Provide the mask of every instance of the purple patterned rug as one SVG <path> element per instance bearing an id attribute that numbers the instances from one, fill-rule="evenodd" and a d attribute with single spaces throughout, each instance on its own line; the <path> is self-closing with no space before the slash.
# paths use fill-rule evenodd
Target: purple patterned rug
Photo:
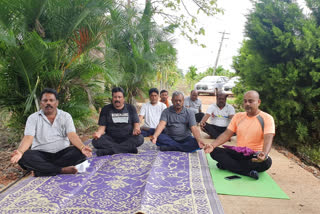
<path id="1" fill-rule="evenodd" d="M 145 142 L 139 149 L 139 154 L 120 154 L 109 156 L 89 158 L 90 166 L 85 173 L 73 175 L 61 175 L 50 177 L 29 177 L 21 181 L 0 195 L 0 213 L 128 213 L 132 214 L 137 212 L 146 213 L 223 213 L 223 209 L 213 186 L 208 167 L 203 151 L 198 151 L 193 153 L 171 152 L 160 152 L 151 142 Z"/>

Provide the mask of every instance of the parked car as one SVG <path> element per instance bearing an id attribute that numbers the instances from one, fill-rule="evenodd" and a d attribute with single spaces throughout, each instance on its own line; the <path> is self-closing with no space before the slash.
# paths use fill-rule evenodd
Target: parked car
<path id="1" fill-rule="evenodd" d="M 233 90 L 233 86 L 234 88 L 236 84 L 240 81 L 240 77 L 238 76 L 234 76 L 236 77 L 232 77 L 227 83 L 223 85 L 222 90 L 225 94 L 233 95 L 232 88 Z"/>
<path id="2" fill-rule="evenodd" d="M 197 90 L 199 96 L 200 93 L 204 93 L 208 94 L 213 95 L 217 94 L 218 90 L 222 90 L 223 85 L 228 81 L 228 77 L 224 76 L 206 76 L 197 83 L 195 85 L 195 90 Z"/>

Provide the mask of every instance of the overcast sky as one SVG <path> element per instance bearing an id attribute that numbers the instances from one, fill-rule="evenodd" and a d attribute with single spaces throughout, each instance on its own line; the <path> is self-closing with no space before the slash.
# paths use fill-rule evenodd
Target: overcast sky
<path id="1" fill-rule="evenodd" d="M 207 35 L 200 37 L 200 43 L 203 43 L 208 47 L 204 48 L 190 44 L 190 42 L 178 35 L 175 46 L 178 51 L 178 67 L 185 72 L 187 72 L 189 66 L 193 65 L 197 67 L 199 72 L 203 72 L 210 67 L 214 67 L 217 56 L 220 43 L 222 36 L 222 32 L 226 31 L 225 39 L 223 41 L 221 51 L 218 62 L 218 66 L 220 65 L 227 69 L 231 70 L 232 58 L 233 56 L 237 55 L 239 49 L 244 38 L 244 28 L 246 20 L 245 14 L 248 14 L 252 6 L 249 0 L 219 0 L 217 6 L 224 9 L 224 14 L 220 14 L 213 17 L 201 16 L 197 16 L 199 24 L 204 27 Z"/>
<path id="2" fill-rule="evenodd" d="M 220 64 L 224 68 L 233 71 L 231 67 L 232 63 L 232 57 L 238 55 L 238 52 L 241 47 L 244 36 L 244 31 L 246 20 L 246 16 L 252 8 L 251 0 L 218 0 L 218 7 L 224 9 L 224 14 L 218 14 L 213 17 L 209 17 L 205 15 L 198 15 L 194 13 L 198 20 L 198 24 L 204 28 L 207 35 L 199 37 L 199 43 L 203 43 L 208 47 L 204 48 L 200 46 L 192 44 L 177 32 L 175 38 L 175 45 L 174 45 L 178 52 L 178 68 L 183 70 L 184 74 L 187 72 L 189 67 L 193 65 L 198 68 L 198 72 L 203 72 L 210 67 L 214 67 L 217 58 L 219 46 L 221 41 L 222 32 L 226 31 L 225 39 L 223 41 L 218 63 L 218 67 Z M 186 0 L 186 1 L 189 11 L 192 11 L 191 5 L 196 9 L 198 8 L 194 5 L 191 0 Z M 297 0 L 301 6 L 305 0 Z"/>
<path id="3" fill-rule="evenodd" d="M 220 14 L 213 17 L 201 16 L 197 16 L 200 25 L 204 27 L 206 31 L 206 35 L 202 37 L 200 41 L 206 45 L 206 49 L 192 44 L 181 36 L 177 35 L 175 47 L 178 51 L 178 68 L 182 69 L 185 74 L 191 65 L 193 65 L 198 68 L 198 72 L 203 72 L 210 67 L 214 67 L 218 53 L 218 51 L 222 35 L 220 32 L 224 32 L 229 33 L 224 37 L 228 38 L 223 41 L 221 51 L 218 62 L 218 67 L 220 64 L 224 68 L 233 71 L 231 67 L 232 61 L 232 57 L 238 55 L 238 52 L 241 47 L 242 42 L 244 38 L 244 31 L 246 20 L 246 16 L 253 7 L 249 0 L 218 0 L 218 7 L 224 9 L 224 14 Z M 298 4 L 303 8 L 305 14 L 310 11 L 305 6 L 304 0 L 297 0 Z"/>

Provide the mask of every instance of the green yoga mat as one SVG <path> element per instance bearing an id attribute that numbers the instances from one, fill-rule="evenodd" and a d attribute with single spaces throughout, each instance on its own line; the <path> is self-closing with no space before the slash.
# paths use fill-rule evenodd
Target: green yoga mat
<path id="1" fill-rule="evenodd" d="M 266 172 L 259 173 L 259 179 L 257 180 L 249 177 L 236 174 L 226 170 L 221 170 L 216 167 L 216 161 L 211 158 L 209 154 L 207 154 L 208 165 L 209 165 L 211 175 L 217 194 L 235 195 L 242 196 L 261 197 L 283 199 L 289 199 L 289 198 Z M 225 178 L 226 176 L 230 176 L 232 175 L 237 175 L 241 177 L 241 179 L 227 180 Z"/>

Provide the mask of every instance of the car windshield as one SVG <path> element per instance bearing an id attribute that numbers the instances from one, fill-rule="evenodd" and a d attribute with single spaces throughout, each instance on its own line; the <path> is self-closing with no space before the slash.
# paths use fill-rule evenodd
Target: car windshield
<path id="1" fill-rule="evenodd" d="M 221 77 L 215 76 L 206 76 L 208 77 L 204 77 L 204 78 L 199 81 L 201 82 L 215 82 Z"/>

